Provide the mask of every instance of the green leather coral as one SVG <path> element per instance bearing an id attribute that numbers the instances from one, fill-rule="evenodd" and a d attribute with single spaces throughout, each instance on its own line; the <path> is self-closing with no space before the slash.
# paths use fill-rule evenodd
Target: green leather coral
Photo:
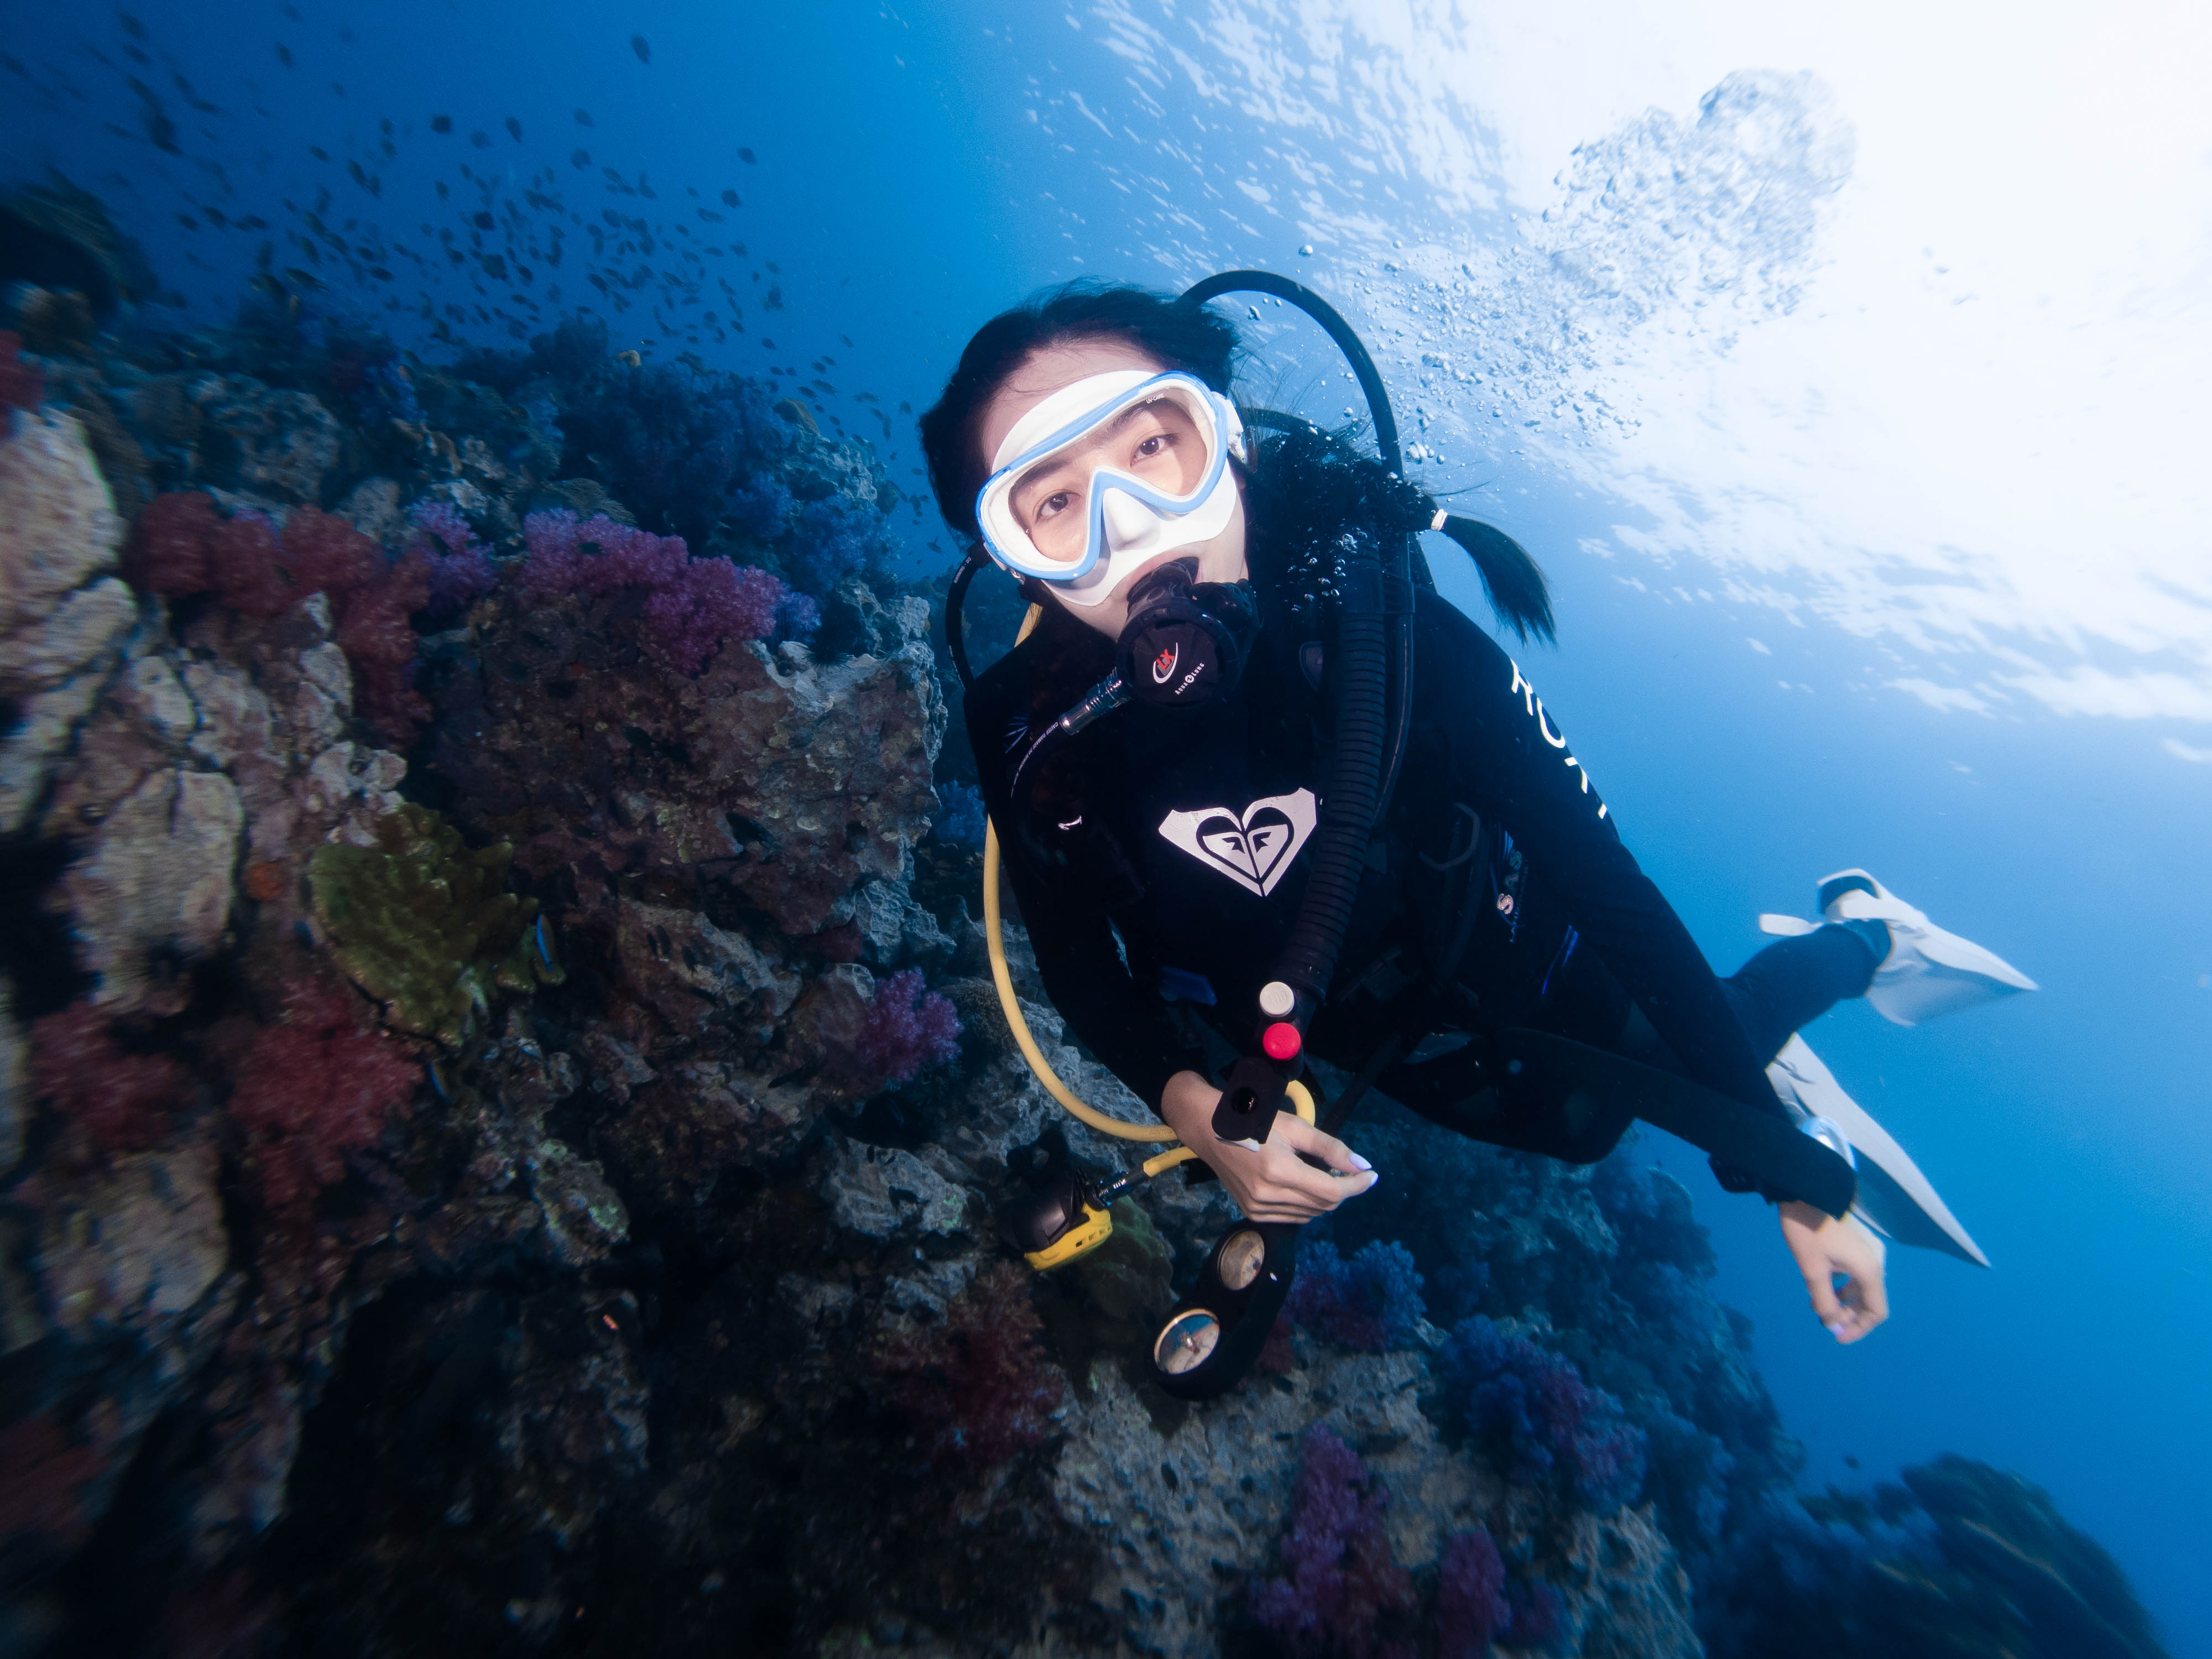
<path id="1" fill-rule="evenodd" d="M 504 890 L 513 849 L 505 842 L 471 851 L 452 824 L 434 810 L 408 802 L 378 821 L 374 848 L 329 842 L 315 849 L 309 868 L 315 911 L 341 966 L 364 991 L 385 1003 L 390 1024 L 456 1047 L 498 989 L 526 994 L 538 983 L 561 981 L 536 901 Z"/>

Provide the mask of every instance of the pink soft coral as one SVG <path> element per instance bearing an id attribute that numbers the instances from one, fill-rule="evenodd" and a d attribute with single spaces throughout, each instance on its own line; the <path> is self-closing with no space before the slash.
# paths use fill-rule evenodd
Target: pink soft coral
<path id="1" fill-rule="evenodd" d="M 343 1178 L 343 1153 L 375 1146 L 392 1115 L 403 1115 L 421 1079 L 421 1068 L 396 1041 L 357 1028 L 354 1006 L 345 994 L 303 984 L 288 994 L 284 1021 L 258 1033 L 240 1068 L 230 1104 L 232 1115 L 247 1132 L 264 1202 L 271 1212 L 296 1217 L 304 1213 L 321 1190 Z"/>
<path id="2" fill-rule="evenodd" d="M 961 1027 L 957 1012 L 946 998 L 926 989 L 922 971 L 911 968 L 879 981 L 856 1045 L 859 1056 L 869 1068 L 892 1084 L 908 1081 L 926 1066 L 947 1062 L 958 1057 Z"/>
<path id="3" fill-rule="evenodd" d="M 31 1029 L 33 1078 L 37 1092 L 64 1115 L 80 1125 L 101 1150 L 111 1153 L 144 1150 L 159 1145 L 169 1129 L 169 1109 L 189 1087 L 189 1076 L 177 1061 L 166 1056 L 128 1053 L 117 1042 L 108 1015 L 87 1001 L 34 1020 Z"/>

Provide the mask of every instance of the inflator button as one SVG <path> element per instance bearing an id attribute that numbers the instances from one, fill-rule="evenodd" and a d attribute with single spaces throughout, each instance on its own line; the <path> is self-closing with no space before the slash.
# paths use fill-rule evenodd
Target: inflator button
<path id="1" fill-rule="evenodd" d="M 1285 1020 L 1294 1010 L 1296 999 L 1292 988 L 1284 981 L 1273 981 L 1264 985 L 1259 992 L 1258 1000 L 1261 1012 L 1273 1020 Z"/>
<path id="2" fill-rule="evenodd" d="M 1285 1061 L 1296 1057 L 1302 1049 L 1302 1037 L 1297 1027 L 1285 1022 L 1279 1022 L 1267 1027 L 1262 1034 L 1262 1048 L 1270 1059 L 1279 1061 Z"/>

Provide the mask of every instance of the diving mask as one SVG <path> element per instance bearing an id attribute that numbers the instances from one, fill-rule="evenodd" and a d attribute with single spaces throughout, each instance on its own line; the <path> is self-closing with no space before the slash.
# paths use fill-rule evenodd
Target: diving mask
<path id="1" fill-rule="evenodd" d="M 1161 553 L 1210 541 L 1226 529 L 1237 508 L 1237 483 L 1226 463 L 1246 457 L 1243 422 L 1230 400 L 1188 373 L 1125 369 L 1086 377 L 1056 391 L 1022 416 L 1002 442 L 975 504 L 985 546 L 998 562 L 1016 574 L 1052 582 L 1066 603 L 1085 608 L 1101 605 L 1136 569 Z"/>

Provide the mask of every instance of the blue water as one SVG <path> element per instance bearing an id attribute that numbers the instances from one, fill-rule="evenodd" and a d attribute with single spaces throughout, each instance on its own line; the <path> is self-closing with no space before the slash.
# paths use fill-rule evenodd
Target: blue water
<path id="1" fill-rule="evenodd" d="M 1956 563 L 1908 550 L 1891 573 L 1808 534 L 1840 489 L 1800 454 L 1698 441 L 1681 398 L 1794 341 L 1783 366 L 1850 358 L 1857 336 L 1824 259 L 1839 214 L 1878 243 L 1852 156 L 1881 166 L 1889 110 L 1851 100 L 1851 75 L 1782 98 L 1810 133 L 1739 147 L 1732 202 L 1687 214 L 1662 161 L 1713 158 L 1688 131 L 1698 94 L 1736 70 L 1830 70 L 1817 57 L 1728 58 L 1723 23 L 1705 28 L 1713 74 L 1638 84 L 1595 16 L 1589 50 L 1625 88 L 1621 120 L 1564 137 L 1484 103 L 1486 90 L 1572 71 L 1575 21 L 1537 42 L 1464 42 L 1467 90 L 1443 101 L 1423 93 L 1421 22 L 1348 27 L 1325 7 L 1223 7 L 1211 35 L 1168 7 L 521 5 L 453 3 L 143 7 L 144 66 L 109 15 L 22 8 L 5 32 L 0 140 L 11 175 L 52 164 L 102 195 L 192 304 L 228 303 L 252 265 L 258 235 L 176 225 L 190 203 L 281 224 L 326 185 L 333 208 L 401 239 L 452 214 L 430 191 L 459 163 L 522 179 L 544 167 L 587 213 L 608 201 L 602 167 L 649 179 L 659 210 L 743 199 L 702 237 L 742 236 L 782 295 L 778 313 L 732 260 L 750 332 L 701 356 L 752 373 L 835 357 L 833 410 L 919 489 L 909 423 L 895 413 L 885 434 L 849 393 L 921 407 L 979 320 L 1040 284 L 1088 273 L 1174 285 L 1234 264 L 1290 270 L 1334 296 L 1371 333 L 1402 404 L 1429 411 L 1430 487 L 1454 487 L 1537 551 L 1554 579 L 1562 644 L 1528 665 L 1638 854 L 1723 971 L 1757 947 L 1756 912 L 1805 909 L 1817 876 L 1854 863 L 2039 979 L 2040 994 L 1910 1032 L 1846 1006 L 1808 1034 L 1843 1082 L 1912 1150 L 1996 1265 L 1990 1273 L 1912 1251 L 1893 1255 L 1893 1321 L 1863 1346 L 1840 1352 L 1812 1320 L 1763 1206 L 1722 1195 L 1685 1149 L 1666 1149 L 1722 1248 L 1722 1296 L 1755 1318 L 1759 1362 L 1818 1482 L 1863 1483 L 1947 1449 L 2022 1472 L 2118 1557 L 2179 1655 L 2212 1656 L 2202 1493 L 2212 1489 L 2212 1211 L 2202 1195 L 2212 1155 L 2212 688 L 2200 575 L 2210 562 L 2180 479 L 2100 477 L 2095 437 L 2061 464 L 2055 515 L 2092 515 L 2137 561 L 2118 572 L 2027 545 L 1922 431 L 1856 455 L 1853 538 L 1923 518 Z M 1348 393 L 1325 346 L 1269 318 L 1271 391 L 1322 411 Z M 1816 453 L 1861 398 L 1800 374 L 1770 418 Z M 1547 228 L 1539 185 L 1579 143 L 1601 176 Z M 126 73 L 146 79 L 178 125 L 179 155 L 148 143 Z M 2160 318 L 2186 362 L 2201 360 L 2212 320 L 2199 302 Z M 920 509 L 898 519 L 917 569 L 950 545 Z M 673 355 L 641 308 L 616 321 L 617 343 Z M 2081 670 L 2143 693 L 2037 693 Z M 1899 254 L 1932 292 L 1954 275 L 1917 246 Z M 1486 617 L 1470 577 L 1439 555 L 1447 591 Z M 1998 401 L 2017 364 L 1970 354 Z M 1621 137 L 1647 103 L 1675 125 Z M 385 287 L 337 285 L 378 317 Z M 345 175 L 349 156 L 378 177 L 373 197 Z M 190 110 L 172 70 L 222 113 Z M 1418 380 L 1430 348 L 1452 367 Z"/>

